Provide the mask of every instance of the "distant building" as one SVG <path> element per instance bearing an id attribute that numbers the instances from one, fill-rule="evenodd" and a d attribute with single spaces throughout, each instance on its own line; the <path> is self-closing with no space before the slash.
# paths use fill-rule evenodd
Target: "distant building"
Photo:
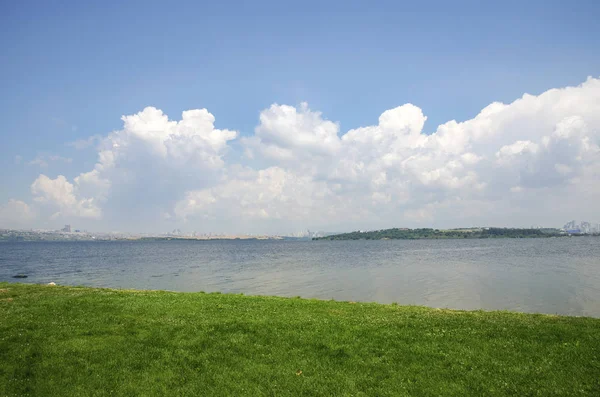
<path id="1" fill-rule="evenodd" d="M 66 226 L 62 229 L 60 230 L 63 232 L 65 232 L 70 233 L 71 231 L 71 225 L 64 225 Z"/>
<path id="2" fill-rule="evenodd" d="M 592 233 L 592 225 L 588 222 L 582 221 L 580 225 L 580 231 L 581 229 L 583 233 Z"/>
<path id="3" fill-rule="evenodd" d="M 600 233 L 600 224 L 586 221 L 577 222 L 574 219 L 563 226 L 563 230 L 570 234 L 589 234 Z"/>

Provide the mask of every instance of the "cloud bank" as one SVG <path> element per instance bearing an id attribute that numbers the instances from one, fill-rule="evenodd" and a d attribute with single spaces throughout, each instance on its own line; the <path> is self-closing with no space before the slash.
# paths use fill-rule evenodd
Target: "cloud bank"
<path id="1" fill-rule="evenodd" d="M 438 126 L 432 134 L 423 130 L 426 119 L 423 110 L 410 103 L 382 112 L 377 124 L 342 132 L 340 125 L 304 103 L 296 106 L 274 104 L 261 112 L 253 135 L 240 137 L 237 131 L 216 128 L 214 116 L 205 109 L 185 110 L 178 122 L 150 106 L 137 114 L 122 117 L 123 127 L 99 139 L 96 165 L 69 181 L 62 174 L 54 178 L 41 174 L 31 185 L 31 205 L 13 199 L 0 210 L 0 223 L 15 222 L 7 216 L 19 212 L 25 214 L 39 213 L 38 217 L 95 222 L 105 228 L 115 227 L 158 231 L 176 225 L 198 231 L 289 232 L 298 227 L 337 230 L 396 226 L 558 225 L 573 217 L 595 219 L 600 211 L 600 79 L 589 78 L 581 86 L 552 89 L 537 96 L 526 94 L 509 104 L 491 103 L 472 119 L 460 122 L 453 120 Z M 230 154 L 241 147 L 243 155 L 235 162 Z M 33 215 L 22 216 L 33 223 Z"/>

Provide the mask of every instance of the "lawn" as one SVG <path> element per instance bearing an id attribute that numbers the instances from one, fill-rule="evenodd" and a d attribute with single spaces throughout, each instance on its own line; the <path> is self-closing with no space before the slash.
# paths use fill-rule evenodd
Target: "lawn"
<path id="1" fill-rule="evenodd" d="M 600 395 L 600 319 L 497 312 L 441 310 L 421 307 L 236 295 L 99 289 L 0 283 L 0 396 L 81 396 L 96 395 L 139 396 L 195 396 L 244 395 L 253 396 L 354 395 L 392 396 L 485 395 L 543 396 L 558 395 Z"/>

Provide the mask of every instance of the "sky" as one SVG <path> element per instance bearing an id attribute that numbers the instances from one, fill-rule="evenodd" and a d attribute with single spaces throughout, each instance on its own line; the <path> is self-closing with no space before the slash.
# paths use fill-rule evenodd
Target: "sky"
<path id="1" fill-rule="evenodd" d="M 0 182 L 0 227 L 57 229 L 66 224 L 93 231 L 163 232 L 175 229 L 202 232 L 282 234 L 305 230 L 341 231 L 395 227 L 560 226 L 572 219 L 600 222 L 600 26 L 598 1 L 424 1 L 420 2 L 386 1 L 273 2 L 25 1 L 0 1 Z"/>

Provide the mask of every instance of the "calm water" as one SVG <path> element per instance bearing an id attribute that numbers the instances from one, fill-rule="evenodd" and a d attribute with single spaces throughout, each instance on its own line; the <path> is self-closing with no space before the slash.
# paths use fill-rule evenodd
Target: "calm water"
<path id="1" fill-rule="evenodd" d="M 288 242 L 270 241 L 58 242 L 14 243 L 0 243 L 0 281 L 22 281 L 11 278 L 18 273 L 28 274 L 24 282 L 43 283 L 53 281 L 60 284 L 142 289 L 162 289 L 182 291 L 214 291 L 269 295 L 313 297 L 329 299 L 424 305 L 433 307 L 465 309 L 502 309 L 600 317 L 600 238 L 518 239 L 493 240 L 343 241 L 332 242 L 324 241 Z"/>

